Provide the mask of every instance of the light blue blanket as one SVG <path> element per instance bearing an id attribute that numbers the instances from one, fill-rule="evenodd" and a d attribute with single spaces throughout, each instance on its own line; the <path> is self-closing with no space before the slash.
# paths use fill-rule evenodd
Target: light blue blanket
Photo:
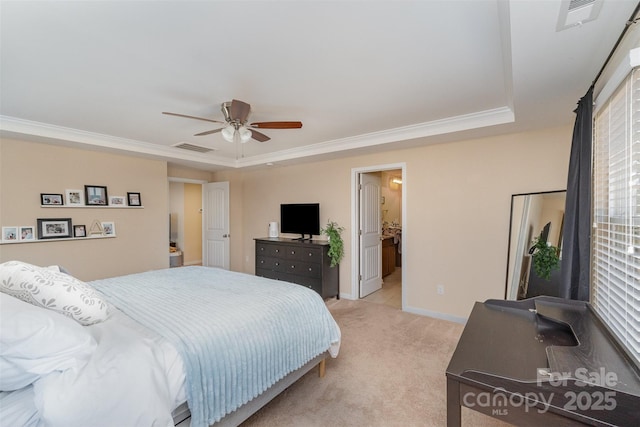
<path id="1" fill-rule="evenodd" d="M 192 415 L 191 425 L 195 427 L 208 426 L 257 396 L 285 376 L 340 341 L 340 330 L 318 294 L 302 286 L 214 268 L 202 267 L 184 267 L 148 272 L 89 282 L 105 295 L 110 302 L 138 322 L 169 340 L 178 350 L 183 357 L 186 373 L 187 398 Z"/>

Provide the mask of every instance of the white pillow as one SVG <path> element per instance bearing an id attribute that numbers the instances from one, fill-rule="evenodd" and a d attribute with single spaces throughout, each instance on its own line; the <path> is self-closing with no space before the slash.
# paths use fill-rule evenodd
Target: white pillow
<path id="1" fill-rule="evenodd" d="M 55 371 L 63 371 L 69 369 L 79 369 L 86 364 L 97 346 L 96 341 L 83 327 L 73 320 L 55 312 L 29 304 L 4 293 L 0 293 L 0 390 L 6 391 L 19 389 L 28 385 L 43 376 Z"/>
<path id="2" fill-rule="evenodd" d="M 67 274 L 45 267 L 40 267 L 18 261 L 8 261 L 0 265 L 0 291 L 20 299 L 31 304 L 53 310 L 72 318 L 83 325 L 90 325 L 107 319 L 110 312 L 110 307 L 107 301 L 91 286 Z"/>

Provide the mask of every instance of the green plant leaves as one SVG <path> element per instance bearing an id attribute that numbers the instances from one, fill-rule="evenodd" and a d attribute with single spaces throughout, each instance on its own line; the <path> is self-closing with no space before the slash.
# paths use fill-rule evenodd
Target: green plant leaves
<path id="1" fill-rule="evenodd" d="M 533 264 L 535 272 L 538 276 L 546 280 L 550 280 L 551 272 L 559 266 L 558 248 L 554 246 L 550 245 L 543 241 L 541 241 L 539 237 L 534 239 L 534 243 Z"/>
<path id="2" fill-rule="evenodd" d="M 344 230 L 344 227 L 339 226 L 335 221 L 329 221 L 326 226 L 326 227 L 321 230 L 322 233 L 328 236 L 329 240 L 329 249 L 328 254 L 331 259 L 331 267 L 338 265 L 344 256 L 344 244 L 340 233 Z"/>

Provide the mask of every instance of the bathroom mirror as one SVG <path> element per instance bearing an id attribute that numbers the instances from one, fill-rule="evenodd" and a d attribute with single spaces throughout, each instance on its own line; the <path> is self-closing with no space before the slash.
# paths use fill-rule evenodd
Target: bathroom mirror
<path id="1" fill-rule="evenodd" d="M 548 243 L 560 248 L 560 258 L 562 251 L 562 229 L 564 221 L 566 190 L 544 192 L 516 194 L 512 195 L 506 279 L 505 299 L 514 300 L 528 298 L 540 295 L 556 296 L 556 291 L 559 287 L 559 269 L 553 270 L 551 279 L 547 281 L 538 277 L 532 270 L 531 256 L 528 252 L 533 245 L 533 239 L 543 233 L 546 237 Z"/>

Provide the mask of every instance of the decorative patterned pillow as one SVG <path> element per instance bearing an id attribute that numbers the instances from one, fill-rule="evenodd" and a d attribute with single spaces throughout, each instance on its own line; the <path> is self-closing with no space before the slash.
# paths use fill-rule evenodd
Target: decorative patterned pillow
<path id="1" fill-rule="evenodd" d="M 110 313 L 110 307 L 107 301 L 91 286 L 67 274 L 44 267 L 40 267 L 18 261 L 8 261 L 0 265 L 0 291 L 32 304 L 56 311 L 73 319 L 86 326 L 106 320 Z"/>

